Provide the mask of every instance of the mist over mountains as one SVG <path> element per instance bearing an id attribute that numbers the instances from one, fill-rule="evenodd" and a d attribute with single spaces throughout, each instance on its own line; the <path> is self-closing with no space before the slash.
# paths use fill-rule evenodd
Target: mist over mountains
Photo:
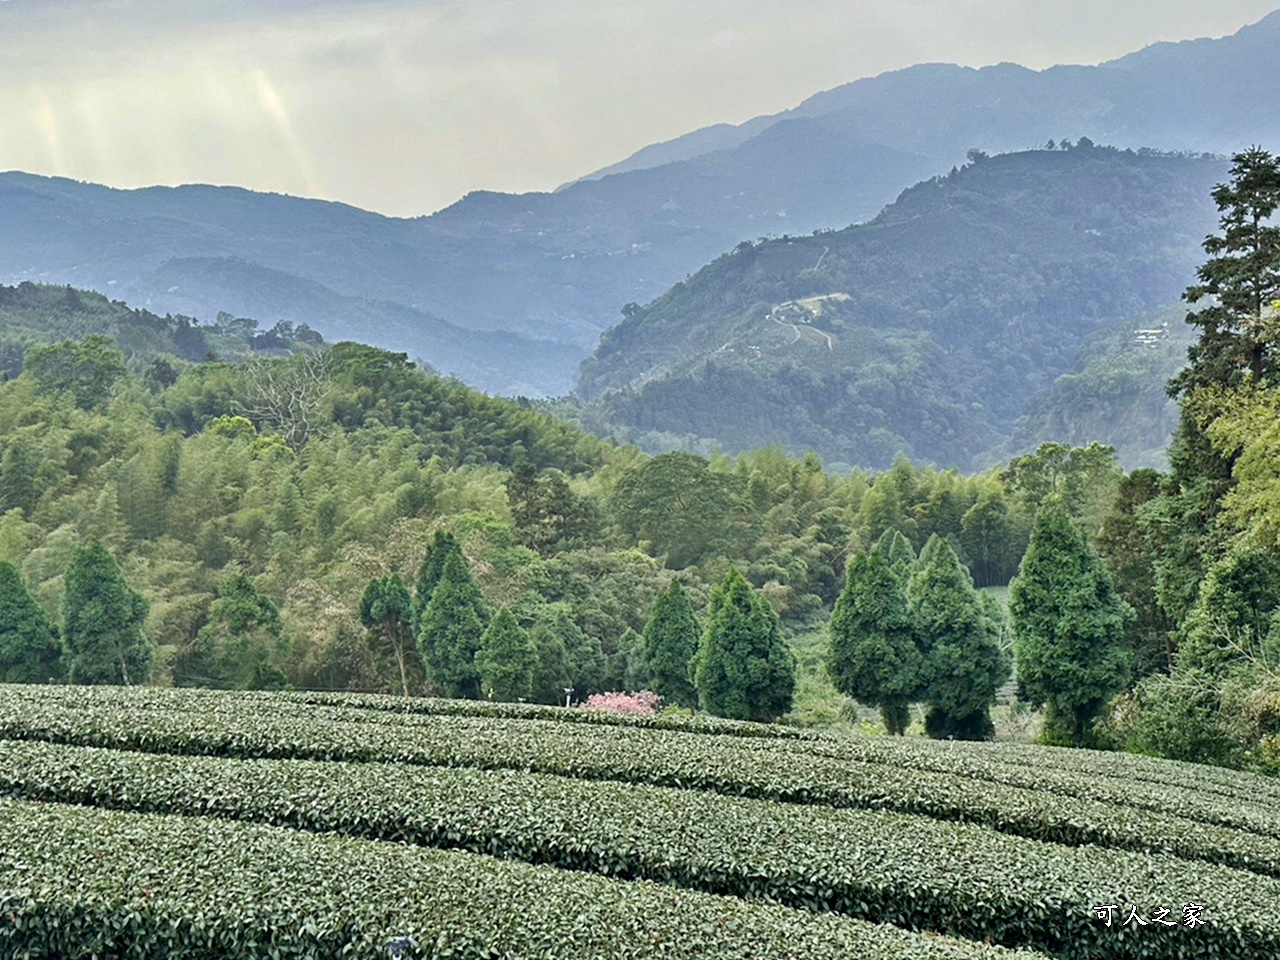
<path id="1" fill-rule="evenodd" d="M 816 95 L 790 111 L 737 125 L 711 127 L 642 152 L 553 193 L 514 195 L 479 191 L 430 216 L 398 220 L 339 204 L 209 186 L 121 190 L 19 173 L 0 174 L 0 283 L 33 280 L 93 289 L 158 314 L 177 313 L 211 321 L 220 313 L 311 325 L 331 341 L 349 338 L 403 350 L 488 392 L 557 396 L 575 387 L 579 365 L 629 304 L 646 304 L 744 240 L 841 228 L 869 219 L 910 185 L 962 164 L 970 147 L 996 153 L 1086 136 L 1101 144 L 1219 153 L 1280 139 L 1280 81 L 1274 69 L 1280 12 L 1228 38 L 1161 44 L 1097 67 L 1064 66 L 1036 72 L 1009 63 L 975 70 L 932 63 L 856 82 Z M 1177 250 L 1149 250 L 1160 284 L 1122 302 L 1142 311 L 1165 305 L 1189 279 L 1190 250 L 1206 230 L 1204 191 L 1176 224 Z M 1071 367 L 1070 339 L 1102 322 L 1093 314 L 1082 325 L 1054 313 L 1069 335 L 1050 366 L 1019 375 L 1037 390 Z M 605 372 L 601 360 L 628 337 L 613 336 L 582 381 L 587 395 L 634 383 Z M 999 399 L 999 424 L 1011 423 L 1030 388 Z M 911 444 L 921 455 L 951 456 L 953 446 L 920 439 Z M 688 328 L 710 329 L 720 307 L 681 319 Z M 620 369 L 646 369 L 644 358 L 609 358 Z M 888 443 L 915 428 L 906 420 L 889 426 Z M 1127 290 L 1128 274 L 1106 278 L 1101 288 Z M 1005 426 L 984 425 L 983 441 L 1000 442 Z M 948 410 L 965 411 L 976 401 L 947 397 Z M 957 239 L 955 232 L 940 231 L 935 246 Z M 1088 287 L 1087 266 L 1079 264 L 1077 284 Z M 1146 219 L 1149 211 L 1131 205 L 1131 215 Z M 765 296 L 771 308 L 790 296 Z M 768 432 L 741 439 L 764 443 Z M 920 311 L 934 309 L 916 293 Z"/>

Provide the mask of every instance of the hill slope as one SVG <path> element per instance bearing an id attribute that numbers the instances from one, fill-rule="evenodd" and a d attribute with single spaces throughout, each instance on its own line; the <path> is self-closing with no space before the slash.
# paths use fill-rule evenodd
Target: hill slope
<path id="1" fill-rule="evenodd" d="M 723 125 L 648 149 L 605 175 L 557 191 L 516 196 L 478 192 L 429 217 L 399 221 L 336 204 L 207 187 L 118 191 L 15 174 L 0 174 L 0 283 L 33 280 L 92 288 L 161 314 L 174 311 L 211 321 L 219 311 L 312 325 L 332 340 L 355 338 L 411 353 L 490 391 L 557 394 L 570 388 L 578 363 L 629 302 L 645 303 L 744 238 L 836 228 L 872 217 L 909 184 L 960 163 L 968 149 L 1017 150 L 1069 135 L 1128 146 L 1220 151 L 1280 139 L 1280 81 L 1273 66 L 1280 16 L 1274 16 L 1229 38 L 1158 46 L 1099 67 L 1060 67 L 1038 72 L 1007 64 L 976 70 L 934 63 L 859 81 L 813 97 L 793 110 L 733 127 Z M 475 332 L 506 331 L 517 339 L 476 337 Z"/>
<path id="2" fill-rule="evenodd" d="M 583 370 L 578 392 L 587 400 L 603 398 L 609 417 L 643 440 L 645 433 L 710 438 L 734 450 L 776 441 L 793 450 L 811 446 L 831 460 L 884 467 L 897 451 L 948 464 L 971 466 L 1007 438 L 1027 402 L 1072 368 L 1085 337 L 1177 300 L 1199 261 L 1201 241 L 1216 222 L 1209 189 L 1227 173 L 1224 162 L 1149 155 L 1086 146 L 1067 151 L 1038 151 L 994 157 L 910 189 L 872 222 L 836 232 L 742 245 L 611 329 Z"/>

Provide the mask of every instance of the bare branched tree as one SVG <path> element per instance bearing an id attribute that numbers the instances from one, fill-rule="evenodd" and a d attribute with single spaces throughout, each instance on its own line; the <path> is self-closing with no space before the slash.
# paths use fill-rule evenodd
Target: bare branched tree
<path id="1" fill-rule="evenodd" d="M 268 359 L 253 359 L 244 366 L 244 400 L 237 402 L 242 414 L 258 426 L 271 428 L 295 451 L 301 449 L 314 429 L 330 386 L 331 363 L 328 352 L 295 356 L 287 361 Z"/>

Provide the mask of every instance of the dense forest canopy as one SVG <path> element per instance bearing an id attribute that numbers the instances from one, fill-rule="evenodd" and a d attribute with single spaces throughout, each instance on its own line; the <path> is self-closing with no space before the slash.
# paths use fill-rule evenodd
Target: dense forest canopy
<path id="1" fill-rule="evenodd" d="M 796 455 L 812 447 L 830 461 L 886 468 L 897 453 L 969 469 L 994 463 L 1024 413 L 1040 423 L 1038 439 L 1065 439 L 1034 403 L 1048 391 L 1080 405 L 1079 420 L 1105 427 L 1118 419 L 1141 420 L 1155 435 L 1138 440 L 1122 425 L 1115 431 L 1137 464 L 1168 437 L 1160 382 L 1171 373 L 1147 354 L 1169 336 L 1162 331 L 1153 345 L 1136 336 L 1148 313 L 1175 303 L 1199 258 L 1199 243 L 1213 223 L 1210 187 L 1227 172 L 1222 160 L 1114 150 L 1082 141 L 1069 147 L 989 157 L 976 153 L 966 167 L 911 187 L 874 220 L 847 229 L 743 243 L 645 307 L 631 305 L 583 367 L 577 394 L 594 405 L 579 414 L 583 423 L 652 448 L 720 446 L 733 453 L 776 441 Z M 1085 368 L 1108 388 L 1092 402 L 1055 380 Z M 1082 354 L 1081 345 L 1092 334 L 1109 336 L 1103 356 Z M 1119 367 L 1145 378 L 1135 384 Z"/>

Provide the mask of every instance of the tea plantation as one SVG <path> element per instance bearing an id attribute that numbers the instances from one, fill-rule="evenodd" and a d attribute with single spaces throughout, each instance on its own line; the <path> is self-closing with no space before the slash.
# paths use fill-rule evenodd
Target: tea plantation
<path id="1" fill-rule="evenodd" d="M 0 686 L 0 958 L 379 957 L 393 937 L 414 937 L 417 957 L 704 957 L 995 960 L 999 958 L 1276 958 L 1280 951 L 1280 781 L 1141 757 L 1010 745 L 839 738 L 716 720 L 637 719 L 553 708 L 339 695 L 222 693 L 185 690 Z"/>

